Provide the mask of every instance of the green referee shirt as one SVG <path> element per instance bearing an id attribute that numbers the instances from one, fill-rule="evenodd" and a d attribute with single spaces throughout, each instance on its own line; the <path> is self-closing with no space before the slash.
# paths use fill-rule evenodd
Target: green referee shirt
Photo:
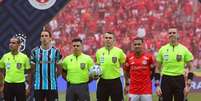
<path id="1" fill-rule="evenodd" d="M 107 50 L 104 46 L 103 48 L 101 48 L 96 52 L 96 56 L 97 64 L 100 64 L 100 66 L 102 69 L 102 74 L 101 78 L 106 79 L 113 79 L 117 78 L 121 76 L 121 69 L 120 71 L 121 63 L 122 65 L 125 61 L 126 56 L 125 55 L 123 51 L 122 50 L 122 49 L 115 47 L 114 46 L 111 50 Z"/>
<path id="2" fill-rule="evenodd" d="M 183 75 L 184 73 L 184 68 L 186 63 L 192 60 L 193 60 L 193 56 L 191 52 L 184 46 L 182 44 L 178 44 L 178 45 L 173 47 L 172 45 L 168 44 L 160 48 L 159 52 L 158 52 L 156 60 L 162 64 L 162 75 L 174 76 Z"/>
<path id="3" fill-rule="evenodd" d="M 25 69 L 30 69 L 30 62 L 28 57 L 26 57 L 28 56 L 20 52 L 18 54 L 14 55 L 11 54 L 11 52 L 8 52 L 10 53 L 6 53 L 5 56 L 4 54 L 0 61 L 0 67 L 1 69 L 5 69 L 6 70 L 5 81 L 9 83 L 20 83 L 25 82 Z"/>
<path id="4" fill-rule="evenodd" d="M 63 69 L 67 71 L 67 75 L 66 77 L 67 81 L 71 83 L 72 84 L 76 84 L 85 83 L 89 81 L 89 69 L 94 65 L 93 60 L 90 56 L 82 53 L 80 56 L 77 56 L 73 55 L 73 54 L 66 57 L 64 59 L 62 63 L 62 65 Z"/>

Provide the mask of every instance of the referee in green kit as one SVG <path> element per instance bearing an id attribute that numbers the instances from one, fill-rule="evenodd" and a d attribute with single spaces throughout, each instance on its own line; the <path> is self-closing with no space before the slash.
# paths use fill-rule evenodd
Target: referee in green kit
<path id="1" fill-rule="evenodd" d="M 159 97 L 160 95 L 160 101 L 173 101 L 173 97 L 174 99 L 174 101 L 184 101 L 185 95 L 186 97 L 190 90 L 190 88 L 191 82 L 193 78 L 193 74 L 191 70 L 192 66 L 192 62 L 193 58 L 192 53 L 184 46 L 178 42 L 179 35 L 177 29 L 178 28 L 169 28 L 168 32 L 169 34 L 169 43 L 161 47 L 157 55 L 157 57 L 156 59 L 158 63 L 158 65 L 155 72 L 156 86 L 157 86 L 156 93 Z M 184 76 L 185 65 L 186 66 L 187 66 L 190 72 L 188 73 L 188 77 L 187 81 L 185 81 Z M 162 75 L 161 85 L 159 84 L 160 76 Z M 159 74 L 159 71 L 161 67 L 161 74 Z M 185 82 L 187 82 L 187 85 L 185 85 Z"/>
<path id="2" fill-rule="evenodd" d="M 63 78 L 67 80 L 68 86 L 66 94 L 66 101 L 90 101 L 90 98 L 88 84 L 90 80 L 89 74 L 89 70 L 94 64 L 93 60 L 90 56 L 83 53 L 82 50 L 83 46 L 82 45 L 82 40 L 78 38 L 76 38 L 72 40 L 73 52 L 74 53 L 70 55 L 66 57 L 65 57 L 62 63 L 63 70 L 62 73 Z"/>
<path id="3" fill-rule="evenodd" d="M 120 71 L 121 66 L 125 61 L 126 57 L 122 49 L 118 48 L 114 46 L 115 38 L 115 37 L 114 33 L 110 32 L 106 32 L 104 35 L 104 44 L 105 46 L 101 48 L 96 52 L 96 56 L 97 64 L 99 64 L 102 69 L 102 74 L 99 80 L 97 87 L 97 101 L 109 101 L 109 97 L 111 97 L 111 101 L 123 101 L 123 91 L 122 84 L 120 79 L 121 73 L 121 69 Z"/>
<path id="4" fill-rule="evenodd" d="M 0 78 L 1 78 L 0 87 L 1 91 L 3 86 L 4 91 L 3 89 L 4 97 L 5 101 L 14 101 L 15 98 L 16 100 L 17 101 L 26 101 L 26 93 L 28 93 L 30 92 L 30 88 L 28 88 L 27 92 L 25 89 L 25 71 L 29 72 L 28 78 L 30 78 L 30 72 L 31 66 L 30 68 L 30 63 L 29 59 L 27 55 L 20 52 L 19 51 L 20 43 L 20 39 L 16 37 L 12 37 L 9 44 L 10 52 L 7 53 L 2 56 L 0 63 L 0 69 L 2 70 L 0 71 L 5 70 L 5 77 L 3 81 L 3 76 L 2 71 L 0 74 L 1 75 Z M 30 85 L 30 81 L 29 79 L 29 83 Z"/>

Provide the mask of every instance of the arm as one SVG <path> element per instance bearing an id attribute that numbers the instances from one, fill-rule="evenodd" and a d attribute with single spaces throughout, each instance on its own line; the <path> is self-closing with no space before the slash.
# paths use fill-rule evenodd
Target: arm
<path id="1" fill-rule="evenodd" d="M 67 80 L 66 81 L 67 71 L 63 69 L 62 70 L 62 71 L 61 75 L 62 73 L 62 77 L 66 82 Z"/>
<path id="2" fill-rule="evenodd" d="M 0 69 L 0 87 L 2 87 L 4 83 L 4 76 L 3 73 L 4 75 L 4 70 L 2 69 Z"/>
<path id="3" fill-rule="evenodd" d="M 3 73 L 4 75 L 4 70 L 2 69 L 0 69 L 0 95 L 4 94 L 3 93 L 4 83 L 4 76 Z"/>
<path id="4" fill-rule="evenodd" d="M 189 71 L 187 76 L 187 80 L 186 83 L 187 81 L 187 86 L 191 87 L 189 86 L 191 86 L 192 79 L 193 81 L 193 75 L 194 77 L 192 70 L 193 65 L 192 67 L 192 61 L 189 61 L 187 64 L 188 69 Z"/>
<path id="5" fill-rule="evenodd" d="M 31 64 L 31 69 L 30 69 L 27 71 L 28 75 L 28 76 L 27 80 L 30 88 L 32 87 L 33 83 L 33 78 L 35 71 L 35 64 Z"/>
<path id="6" fill-rule="evenodd" d="M 155 74 L 154 75 L 155 79 L 156 93 L 159 97 L 160 95 L 161 97 L 162 93 L 160 86 L 160 77 L 161 79 L 160 75 L 160 71 L 162 64 L 159 62 L 158 62 L 156 67 L 155 70 Z"/>
<path id="7" fill-rule="evenodd" d="M 126 86 L 130 85 L 129 84 L 129 77 L 130 79 L 129 75 L 129 71 L 125 70 L 124 71 L 125 83 Z"/>
<path id="8" fill-rule="evenodd" d="M 61 73 L 62 75 L 62 64 L 61 66 L 62 60 L 62 55 L 59 49 L 56 49 L 56 67 L 57 73 L 56 71 L 57 78 Z"/>
<path id="9" fill-rule="evenodd" d="M 160 80 L 161 76 L 160 78 L 160 72 L 162 64 L 159 62 L 157 62 L 155 69 L 155 75 L 154 73 L 155 81 L 155 85 L 156 87 L 160 85 Z"/>

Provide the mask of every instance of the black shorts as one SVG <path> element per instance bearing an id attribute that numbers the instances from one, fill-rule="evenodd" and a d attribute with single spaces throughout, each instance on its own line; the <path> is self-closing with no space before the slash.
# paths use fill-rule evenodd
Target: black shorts
<path id="1" fill-rule="evenodd" d="M 5 82 L 4 85 L 4 97 L 5 101 L 14 101 L 15 97 L 16 99 L 16 101 L 26 101 L 26 97 L 25 92 L 26 92 L 25 87 L 25 83 L 9 83 Z"/>
<path id="2" fill-rule="evenodd" d="M 109 101 L 109 97 L 111 97 L 111 101 L 123 101 L 123 91 L 122 84 L 120 78 L 112 79 L 108 80 L 104 79 L 101 78 L 98 83 L 97 88 L 97 101 Z"/>
<path id="3" fill-rule="evenodd" d="M 185 82 L 184 77 L 183 75 L 177 76 L 170 76 L 164 75 L 162 76 L 161 87 L 162 93 L 162 97 L 160 97 L 160 101 L 173 101 L 173 97 L 174 99 L 174 101 L 184 101 L 184 95 L 183 91 L 184 93 Z"/>
<path id="4" fill-rule="evenodd" d="M 58 101 L 58 91 L 56 90 L 34 90 L 34 97 L 35 101 L 44 101 L 46 98 L 46 101 Z"/>
<path id="5" fill-rule="evenodd" d="M 66 92 L 66 101 L 90 101 L 90 97 L 88 83 L 74 84 L 67 83 L 69 84 L 69 86 Z"/>

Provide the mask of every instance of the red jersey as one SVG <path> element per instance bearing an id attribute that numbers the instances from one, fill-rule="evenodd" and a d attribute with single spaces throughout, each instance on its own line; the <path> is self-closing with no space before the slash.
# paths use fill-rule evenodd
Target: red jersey
<path id="1" fill-rule="evenodd" d="M 151 74 L 151 68 L 153 65 L 153 60 L 152 55 L 151 55 L 147 53 L 143 53 L 140 57 L 136 57 L 134 52 L 131 52 L 127 55 L 126 62 L 124 69 L 125 70 L 129 72 L 130 78 L 129 93 L 132 94 L 152 94 L 152 84 L 150 76 Z"/>

